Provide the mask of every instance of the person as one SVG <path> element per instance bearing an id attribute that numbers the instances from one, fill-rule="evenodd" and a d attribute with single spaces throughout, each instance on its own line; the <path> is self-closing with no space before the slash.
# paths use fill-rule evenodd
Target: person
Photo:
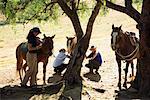
<path id="1" fill-rule="evenodd" d="M 95 46 L 91 46 L 90 51 L 92 52 L 85 58 L 90 59 L 88 64 L 84 65 L 90 69 L 90 73 L 93 73 L 93 69 L 96 69 L 95 73 L 98 73 L 99 67 L 100 67 L 102 63 L 102 59 L 101 55 L 97 50 Z"/>
<path id="2" fill-rule="evenodd" d="M 38 68 L 37 55 L 38 50 L 42 47 L 42 42 L 38 42 L 40 41 L 38 37 L 36 36 L 41 33 L 40 29 L 37 27 L 35 27 L 31 29 L 28 34 L 27 38 L 28 42 L 27 43 L 28 51 L 26 55 L 26 59 L 28 67 L 28 69 L 25 74 L 23 81 L 21 83 L 21 87 L 27 87 L 27 83 L 29 80 L 30 78 L 30 86 L 33 87 L 31 86 L 36 86 L 37 84 L 37 79 L 36 77 L 38 72 Z"/>
<path id="3" fill-rule="evenodd" d="M 63 48 L 59 50 L 59 53 L 56 57 L 56 58 L 53 63 L 54 71 L 55 72 L 60 75 L 61 75 L 61 72 L 66 68 L 68 64 L 65 64 L 64 62 L 66 58 L 70 58 L 69 57 L 66 53 L 66 50 Z"/>

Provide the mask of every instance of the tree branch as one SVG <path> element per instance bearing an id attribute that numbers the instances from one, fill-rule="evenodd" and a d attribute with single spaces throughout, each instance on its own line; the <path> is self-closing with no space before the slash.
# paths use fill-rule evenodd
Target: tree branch
<path id="1" fill-rule="evenodd" d="M 79 19 L 77 12 L 77 10 L 71 10 L 67 4 L 65 4 L 67 3 L 62 0 L 59 0 L 57 1 L 59 5 L 66 14 L 70 19 L 72 22 L 72 23 L 75 30 L 76 35 L 77 33 L 77 38 L 78 40 L 82 37 L 83 33 Z M 76 9 L 74 8 L 73 8 L 71 9 Z M 72 5 L 72 7 L 73 7 L 73 6 Z"/>
<path id="2" fill-rule="evenodd" d="M 132 3 L 132 1 L 130 0 L 125 0 L 125 5 L 126 7 L 121 6 L 110 2 L 111 1 L 106 0 L 106 6 L 109 8 L 113 9 L 117 11 L 119 11 L 126 14 L 132 18 L 138 23 L 141 23 L 139 19 L 140 19 L 140 15 L 141 15 L 137 10 L 133 8 Z"/>
<path id="3" fill-rule="evenodd" d="M 83 38 L 88 38 L 86 39 L 90 40 L 91 35 L 94 22 L 99 12 L 101 5 L 101 4 L 100 0 L 97 0 L 96 6 L 94 8 L 90 17 L 87 25 L 85 37 Z"/>
<path id="4" fill-rule="evenodd" d="M 65 0 L 57 0 L 57 1 L 59 5 L 69 18 L 71 18 L 73 14 L 71 9 L 69 7 L 64 1 Z"/>

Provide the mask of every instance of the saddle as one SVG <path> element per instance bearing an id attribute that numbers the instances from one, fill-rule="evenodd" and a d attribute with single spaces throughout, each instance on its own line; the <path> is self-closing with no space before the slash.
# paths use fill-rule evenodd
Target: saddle
<path id="1" fill-rule="evenodd" d="M 126 32 L 126 33 L 128 36 L 130 40 L 132 45 L 135 46 L 136 46 L 139 41 L 134 32 Z"/>
<path id="2" fill-rule="evenodd" d="M 27 42 L 23 42 L 21 45 L 21 50 L 25 53 L 29 52 L 28 51 L 27 44 Z"/>

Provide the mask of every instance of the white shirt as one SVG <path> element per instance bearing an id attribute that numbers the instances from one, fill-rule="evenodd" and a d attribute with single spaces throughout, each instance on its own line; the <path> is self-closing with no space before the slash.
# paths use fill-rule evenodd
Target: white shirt
<path id="1" fill-rule="evenodd" d="M 61 65 L 65 60 L 65 59 L 67 56 L 65 53 L 61 52 L 57 55 L 57 56 L 55 60 L 54 59 L 53 67 L 57 67 Z"/>

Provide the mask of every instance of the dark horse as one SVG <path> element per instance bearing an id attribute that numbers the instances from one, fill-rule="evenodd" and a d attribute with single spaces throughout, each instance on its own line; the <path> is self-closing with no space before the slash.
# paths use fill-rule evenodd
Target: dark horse
<path id="1" fill-rule="evenodd" d="M 112 25 L 111 41 L 111 46 L 113 51 L 115 51 L 116 59 L 118 65 L 119 77 L 118 86 L 120 90 L 121 88 L 121 60 L 124 60 L 126 62 L 125 75 L 125 81 L 123 85 L 126 89 L 127 87 L 127 83 L 126 85 L 127 79 L 128 68 L 129 64 L 131 64 L 132 72 L 132 76 L 134 76 L 134 68 L 133 59 L 138 58 L 139 56 L 139 44 L 138 40 L 135 36 L 135 33 L 131 32 L 123 32 L 120 25 L 120 27 L 114 27 L 114 25 Z"/>
<path id="2" fill-rule="evenodd" d="M 55 36 L 55 35 L 51 37 L 47 37 L 44 35 L 42 46 L 42 47 L 39 51 L 37 55 L 38 55 L 38 63 L 41 62 L 43 62 L 43 83 L 45 84 L 46 69 L 47 63 L 48 65 L 48 60 L 49 56 L 53 55 L 52 54 L 53 46 L 53 39 Z M 16 52 L 17 66 L 17 71 L 19 71 L 19 74 L 21 82 L 22 82 L 21 71 L 23 68 L 24 70 L 25 72 L 26 70 L 27 64 L 26 62 L 23 66 L 23 60 L 27 61 L 26 60 L 26 54 L 28 50 L 27 49 L 27 43 L 22 43 L 16 48 Z"/>
<path id="3" fill-rule="evenodd" d="M 76 44 L 77 42 L 76 37 L 66 37 L 67 39 L 67 52 L 70 54 L 72 54 L 74 49 L 75 49 Z"/>

